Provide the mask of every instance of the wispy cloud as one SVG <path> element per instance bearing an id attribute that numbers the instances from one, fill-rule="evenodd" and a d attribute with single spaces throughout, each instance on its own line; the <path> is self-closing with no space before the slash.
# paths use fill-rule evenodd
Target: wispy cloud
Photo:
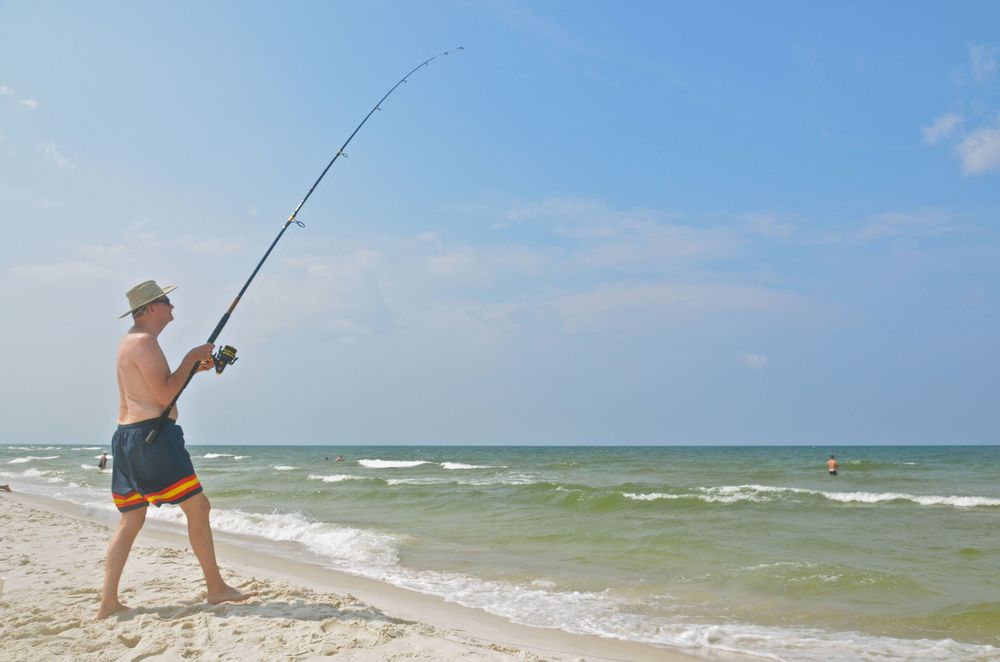
<path id="1" fill-rule="evenodd" d="M 573 247 L 568 258 L 593 267 L 611 268 L 616 267 L 661 269 L 680 260 L 689 262 L 731 256 L 745 243 L 744 232 L 730 227 L 706 227 L 683 224 L 677 215 L 658 210 L 613 208 L 588 198 L 569 196 L 555 196 L 534 202 L 516 204 L 502 213 L 509 225 L 527 224 L 545 229 L 561 239 L 570 239 Z"/>
<path id="2" fill-rule="evenodd" d="M 240 243 L 225 239 L 196 237 L 191 235 L 186 235 L 176 240 L 176 244 L 190 253 L 198 255 L 224 255 L 235 254 L 239 252 L 241 248 Z"/>
<path id="3" fill-rule="evenodd" d="M 969 174 L 977 174 L 1000 169 L 1000 126 L 981 128 L 971 133 L 959 144 L 958 149 L 964 171 Z"/>
<path id="4" fill-rule="evenodd" d="M 954 149 L 960 160 L 963 172 L 970 175 L 977 175 L 1000 169 L 1000 119 L 963 130 L 962 126 L 966 119 L 955 113 L 948 113 L 937 118 L 929 125 L 923 128 L 924 141 L 931 146 L 946 142 Z"/>
<path id="5" fill-rule="evenodd" d="M 954 113 L 948 113 L 937 118 L 928 126 L 923 128 L 924 139 L 926 143 L 934 145 L 949 137 L 962 122 L 962 117 Z"/>
<path id="6" fill-rule="evenodd" d="M 872 215 L 857 229 L 843 236 L 847 241 L 866 242 L 906 236 L 935 236 L 953 233 L 960 230 L 961 226 L 954 221 L 949 215 L 934 211 L 920 212 L 902 212 L 894 211 Z"/>
<path id="7" fill-rule="evenodd" d="M 749 233 L 760 236 L 787 239 L 794 234 L 798 226 L 793 219 L 786 215 L 774 212 L 754 212 L 745 214 L 739 217 L 746 225 Z"/>
<path id="8" fill-rule="evenodd" d="M 768 357 L 763 355 L 752 352 L 745 352 L 742 357 L 743 363 L 747 366 L 754 369 L 758 369 L 767 367 L 769 363 Z"/>
<path id="9" fill-rule="evenodd" d="M 998 50 L 996 46 L 989 44 L 970 44 L 968 48 L 970 57 L 972 70 L 976 80 L 982 82 L 997 72 L 998 68 L 998 63 L 997 58 Z"/>
<path id="10" fill-rule="evenodd" d="M 74 167 L 67 158 L 58 148 L 53 142 L 49 142 L 42 146 L 43 153 L 47 159 L 56 165 L 59 169 L 71 169 Z"/>
<path id="11" fill-rule="evenodd" d="M 657 282 L 653 283 L 630 283 L 603 285 L 587 292 L 560 297 L 555 301 L 565 327 L 571 331 L 602 330 L 608 328 L 657 329 L 663 322 L 689 320 L 710 314 L 759 313 L 790 309 L 802 303 L 796 295 L 774 289 L 723 283 L 685 284 Z"/>
<path id="12" fill-rule="evenodd" d="M 573 35 L 561 26 L 544 18 L 540 14 L 530 11 L 524 6 L 500 0 L 490 0 L 487 5 L 501 21 L 513 29 L 533 35 L 547 41 L 563 46 L 574 44 L 578 41 Z"/>
<path id="13" fill-rule="evenodd" d="M 87 262 L 72 261 L 37 265 L 26 265 L 12 267 L 11 272 L 14 276 L 36 281 L 49 282 L 109 281 L 115 281 L 120 275 L 114 270 Z"/>
<path id="14" fill-rule="evenodd" d="M 0 85 L 0 97 L 9 97 L 19 105 L 30 110 L 34 110 L 39 107 L 39 103 L 37 99 L 20 97 L 11 87 L 4 85 Z"/>

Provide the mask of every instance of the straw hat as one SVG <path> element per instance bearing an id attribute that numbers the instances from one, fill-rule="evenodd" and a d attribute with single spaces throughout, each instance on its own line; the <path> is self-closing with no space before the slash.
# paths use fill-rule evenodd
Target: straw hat
<path id="1" fill-rule="evenodd" d="M 119 319 L 126 317 L 141 307 L 159 298 L 176 289 L 176 286 L 169 286 L 161 289 L 152 279 L 139 284 L 128 291 L 126 295 L 130 306 L 130 310 L 120 316 Z"/>

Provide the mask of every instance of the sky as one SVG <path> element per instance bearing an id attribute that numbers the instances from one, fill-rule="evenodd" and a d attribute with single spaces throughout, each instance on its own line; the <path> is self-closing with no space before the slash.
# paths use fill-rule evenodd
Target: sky
<path id="1" fill-rule="evenodd" d="M 105 443 L 117 416 L 114 349 L 127 328 L 125 291 L 147 279 L 174 286 L 175 320 L 159 338 L 172 367 L 188 349 L 205 341 L 293 209 L 366 113 L 410 68 L 447 51 L 397 89 L 364 126 L 300 212 L 243 298 L 218 341 L 238 348 L 239 360 L 222 375 L 199 374 L 180 400 L 180 419 L 190 444 L 655 444 L 804 445 L 1000 443 L 1000 4 L 993 2 L 738 2 L 435 0 L 424 2 L 45 2 L 2 0 L 0 10 L 0 347 L 0 439 L 20 443 Z"/>

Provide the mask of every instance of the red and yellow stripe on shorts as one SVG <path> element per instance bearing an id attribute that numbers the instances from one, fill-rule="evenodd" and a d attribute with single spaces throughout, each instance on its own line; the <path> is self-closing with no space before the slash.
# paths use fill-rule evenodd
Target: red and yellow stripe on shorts
<path id="1" fill-rule="evenodd" d="M 126 495 L 112 494 L 115 505 L 121 511 L 126 511 L 139 507 L 144 500 L 153 505 L 158 505 L 162 503 L 176 503 L 182 501 L 189 495 L 201 490 L 201 485 L 196 475 L 192 474 L 157 492 L 143 495 L 135 491 L 130 492 Z"/>

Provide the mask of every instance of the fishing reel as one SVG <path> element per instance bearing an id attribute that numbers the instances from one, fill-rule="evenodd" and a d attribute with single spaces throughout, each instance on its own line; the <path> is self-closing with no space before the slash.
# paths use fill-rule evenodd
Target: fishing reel
<path id="1" fill-rule="evenodd" d="M 221 374 L 228 365 L 234 363 L 238 360 L 236 355 L 237 351 L 234 347 L 227 345 L 223 345 L 212 357 L 213 363 L 217 374 Z"/>

